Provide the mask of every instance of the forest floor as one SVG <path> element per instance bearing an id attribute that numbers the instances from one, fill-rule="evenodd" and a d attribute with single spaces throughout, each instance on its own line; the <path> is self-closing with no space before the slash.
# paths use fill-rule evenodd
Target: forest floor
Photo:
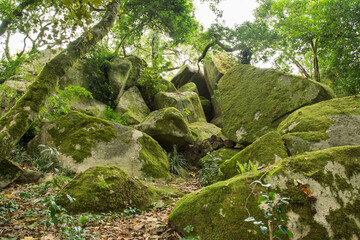
<path id="1" fill-rule="evenodd" d="M 103 240 L 118 239 L 124 240 L 131 239 L 169 239 L 173 240 L 182 238 L 179 234 L 168 225 L 168 217 L 174 205 L 181 198 L 167 199 L 162 199 L 147 211 L 140 211 L 134 208 L 128 208 L 121 213 L 95 214 L 68 215 L 65 211 L 58 211 L 60 207 L 52 200 L 56 192 L 51 186 L 47 186 L 43 184 L 26 184 L 22 185 L 12 184 L 0 192 L 0 236 L 1 240 L 30 240 L 39 239 L 43 240 L 66 239 L 99 239 Z M 193 172 L 190 177 L 181 183 L 171 182 L 167 186 L 175 188 L 186 194 L 200 189 L 200 185 Z M 56 227 L 53 222 L 58 222 Z"/>

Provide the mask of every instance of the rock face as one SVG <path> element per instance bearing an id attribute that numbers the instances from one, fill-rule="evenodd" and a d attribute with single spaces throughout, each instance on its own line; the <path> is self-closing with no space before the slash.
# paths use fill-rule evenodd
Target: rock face
<path id="1" fill-rule="evenodd" d="M 167 148 L 175 144 L 180 146 L 195 142 L 194 140 L 184 118 L 181 114 L 180 111 L 172 107 L 164 108 L 153 112 L 149 114 L 147 118 L 140 124 L 134 127 L 139 130 L 146 133 L 152 137 L 156 140 L 163 146 Z"/>
<path id="2" fill-rule="evenodd" d="M 130 125 L 137 124 L 141 122 L 150 114 L 150 110 L 143 99 L 140 92 L 137 87 L 134 86 L 129 89 L 122 95 L 116 108 L 115 111 L 116 112 L 124 115 L 125 114 L 128 116 Z"/>
<path id="3" fill-rule="evenodd" d="M 0 189 L 4 188 L 17 179 L 23 172 L 19 167 L 10 161 L 4 158 L 0 160 Z"/>
<path id="4" fill-rule="evenodd" d="M 286 212 L 288 219 L 287 227 L 294 233 L 294 240 L 353 239 L 358 239 L 360 228 L 360 214 L 357 207 L 360 203 L 360 146 L 347 146 L 327 149 L 284 159 L 254 176 L 239 175 L 226 181 L 219 182 L 187 195 L 176 204 L 169 217 L 169 223 L 179 231 L 185 233 L 183 229 L 190 224 L 194 229 L 193 236 L 199 236 L 203 239 L 239 239 L 239 235 L 243 239 L 268 239 L 268 236 L 261 234 L 258 228 L 251 223 L 243 221 L 249 216 L 248 210 L 256 220 L 267 221 L 264 217 L 264 210 L 259 207 L 258 198 L 262 189 L 258 187 L 253 188 L 248 183 L 263 176 L 263 181 L 271 184 L 271 189 L 282 196 L 290 198 Z M 267 170 L 271 170 L 269 174 L 265 174 Z"/>
<path id="5" fill-rule="evenodd" d="M 240 171 L 237 165 L 237 161 L 241 164 L 248 164 L 250 160 L 255 166 L 270 165 L 284 158 L 288 157 L 288 155 L 280 134 L 274 131 L 266 134 L 258 139 L 253 143 L 237 154 L 223 163 L 219 166 L 220 170 L 223 174 L 220 179 L 228 179 L 235 176 L 239 174 L 238 170 Z"/>
<path id="6" fill-rule="evenodd" d="M 210 123 L 204 122 L 196 122 L 194 123 L 187 124 L 192 134 L 195 139 L 195 141 L 202 141 L 209 138 L 214 135 L 220 135 L 222 130 L 215 125 Z"/>
<path id="7" fill-rule="evenodd" d="M 222 128 L 222 118 L 221 107 L 219 101 L 219 95 L 216 91 L 218 87 L 217 85 L 222 76 L 235 64 L 229 60 L 228 56 L 219 54 L 213 57 L 212 56 L 212 60 L 204 63 L 204 69 L 205 81 L 208 89 L 211 96 L 211 101 L 213 108 L 213 123 Z"/>
<path id="8" fill-rule="evenodd" d="M 260 69 L 247 65 L 237 65 L 227 72 L 221 79 L 218 85 L 221 98 L 221 107 L 223 119 L 223 133 L 232 140 L 239 143 L 250 144 L 267 132 L 275 130 L 280 122 L 291 113 L 301 107 L 330 99 L 334 96 L 329 88 L 316 82 L 299 77 L 268 69 Z"/>
<path id="9" fill-rule="evenodd" d="M 112 165 L 121 167 L 128 175 L 149 178 L 166 178 L 170 177 L 167 157 L 160 145 L 148 135 L 136 130 L 113 122 L 109 122 L 77 112 L 73 112 L 47 123 L 43 126 L 39 135 L 31 144 L 32 146 L 40 144 L 43 144 L 55 147 L 60 153 L 59 162 L 62 167 L 68 167 L 77 172 L 83 171 L 91 167 L 98 165 Z"/>
<path id="10" fill-rule="evenodd" d="M 188 83 L 184 85 L 181 88 L 180 87 L 178 91 L 181 92 L 194 92 L 198 94 L 199 96 L 199 93 L 197 87 L 195 83 L 189 82 L 191 83 Z"/>
<path id="11" fill-rule="evenodd" d="M 199 97 L 196 93 L 192 92 L 177 92 L 173 93 L 165 92 L 159 92 L 155 97 L 155 105 L 156 109 L 160 109 L 170 107 L 174 107 L 178 109 L 188 123 L 199 122 L 206 122 L 206 118 L 203 110 L 201 104 Z"/>
<path id="12" fill-rule="evenodd" d="M 278 129 L 282 133 L 287 147 L 290 154 L 294 155 L 306 152 L 319 150 L 337 146 L 350 145 L 358 145 L 360 142 L 360 98 L 352 96 L 354 97 L 339 98 L 326 101 L 302 108 L 293 113 L 280 124 Z"/>
<path id="13" fill-rule="evenodd" d="M 110 86 L 114 95 L 114 99 L 117 100 L 122 96 L 125 90 L 126 85 L 129 78 L 129 74 L 132 67 L 132 65 L 130 61 L 123 59 L 119 57 L 114 57 L 111 61 L 112 63 L 107 73 Z"/>
<path id="14" fill-rule="evenodd" d="M 204 74 L 203 72 L 198 72 L 198 69 L 194 67 L 187 65 L 182 69 L 177 73 L 177 74 L 171 81 L 175 86 L 178 89 L 182 88 L 185 84 L 191 83 L 195 84 L 198 90 L 198 92 L 199 96 L 202 96 L 208 99 L 211 97 L 207 86 L 205 81 Z"/>
<path id="15" fill-rule="evenodd" d="M 58 203 L 65 207 L 70 213 L 81 213 L 85 212 L 100 213 L 112 211 L 120 212 L 129 207 L 129 206 L 144 210 L 154 202 L 160 199 L 163 192 L 143 182 L 136 178 L 131 177 L 118 167 L 112 166 L 97 166 L 87 170 L 84 172 L 79 174 L 70 182 L 64 187 L 58 196 L 59 198 Z M 76 200 L 72 202 L 66 197 L 66 193 Z"/>

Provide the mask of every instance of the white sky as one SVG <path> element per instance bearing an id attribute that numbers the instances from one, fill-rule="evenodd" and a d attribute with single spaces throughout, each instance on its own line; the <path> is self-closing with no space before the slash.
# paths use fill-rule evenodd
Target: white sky
<path id="1" fill-rule="evenodd" d="M 222 0 L 222 2 L 218 5 L 218 9 L 223 10 L 223 19 L 228 27 L 232 27 L 236 24 L 240 24 L 245 21 L 254 21 L 253 10 L 260 5 L 254 0 Z M 194 4 L 196 8 L 196 16 L 197 20 L 207 28 L 213 23 L 215 19 L 215 15 L 209 8 L 207 3 L 200 3 L 200 0 L 194 0 Z"/>

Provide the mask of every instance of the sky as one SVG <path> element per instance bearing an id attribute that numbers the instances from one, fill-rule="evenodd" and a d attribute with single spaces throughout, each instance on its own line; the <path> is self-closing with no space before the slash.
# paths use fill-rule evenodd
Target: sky
<path id="1" fill-rule="evenodd" d="M 218 5 L 218 9 L 223 10 L 223 19 L 228 27 L 232 27 L 236 24 L 240 24 L 245 21 L 254 21 L 253 10 L 260 5 L 254 0 L 222 0 L 222 2 Z M 200 3 L 200 0 L 194 0 L 194 4 L 196 8 L 196 17 L 199 22 L 206 28 L 207 28 L 213 23 L 215 19 L 215 15 L 209 8 L 207 3 Z"/>

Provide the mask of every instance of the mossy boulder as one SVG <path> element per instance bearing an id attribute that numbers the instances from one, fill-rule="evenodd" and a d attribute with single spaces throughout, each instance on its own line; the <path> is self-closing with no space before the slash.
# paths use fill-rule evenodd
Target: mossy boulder
<path id="1" fill-rule="evenodd" d="M 178 90 L 183 89 L 183 86 L 190 84 L 188 83 L 192 83 L 195 85 L 198 92 L 199 96 L 202 96 L 208 99 L 210 99 L 210 94 L 206 84 L 203 71 L 198 71 L 197 67 L 193 67 L 191 66 L 187 65 L 182 68 L 179 71 L 174 77 L 171 81 L 175 86 Z"/>
<path id="2" fill-rule="evenodd" d="M 235 176 L 239 174 L 238 170 L 240 170 L 238 166 L 237 167 L 237 162 L 244 165 L 249 163 L 250 160 L 255 166 L 270 165 L 284 158 L 288 157 L 288 155 L 280 134 L 275 131 L 266 134 L 258 139 L 253 143 L 237 154 L 220 165 L 219 168 L 223 175 L 220 177 L 223 179 L 228 179 Z"/>
<path id="3" fill-rule="evenodd" d="M 191 92 L 176 92 L 172 93 L 168 92 L 160 92 L 155 95 L 155 105 L 156 109 L 160 109 L 170 107 L 174 107 L 178 109 L 188 123 L 199 122 L 206 122 L 206 118 L 203 110 L 201 104 L 198 94 Z"/>
<path id="4" fill-rule="evenodd" d="M 135 86 L 139 86 L 140 84 L 138 81 L 141 77 L 147 65 L 146 61 L 136 56 L 129 56 L 124 59 L 130 62 L 132 67 L 130 70 L 129 77 L 126 84 L 126 89 Z"/>
<path id="5" fill-rule="evenodd" d="M 129 74 L 132 67 L 131 62 L 129 61 L 116 56 L 112 60 L 111 58 L 111 63 L 109 68 L 107 72 L 107 77 L 109 81 L 109 86 L 110 84 L 112 92 L 114 95 L 114 99 L 117 100 L 122 96 L 125 90 L 126 85 L 129 78 Z"/>
<path id="6" fill-rule="evenodd" d="M 178 91 L 181 92 L 194 92 L 198 94 L 199 96 L 199 94 L 196 84 L 192 82 L 191 82 L 189 83 L 188 83 L 184 85 L 180 88 L 179 89 Z"/>
<path id="7" fill-rule="evenodd" d="M 221 135 L 221 128 L 220 128 L 213 124 L 205 122 L 196 122 L 188 124 L 188 126 L 196 142 L 197 141 L 202 141 L 209 138 L 213 135 Z"/>
<path id="8" fill-rule="evenodd" d="M 164 195 L 172 195 L 179 196 L 178 191 L 174 190 L 171 191 L 162 189 L 158 189 L 134 177 L 131 177 L 121 169 L 114 166 L 96 166 L 85 171 L 79 174 L 63 188 L 57 196 L 58 200 L 57 203 L 63 206 L 71 213 L 82 213 L 86 212 L 97 213 L 101 213 L 113 211 L 121 212 L 130 206 L 143 210 L 151 206 L 151 204 L 157 201 Z M 76 200 L 71 202 L 66 195 L 69 195 Z"/>
<path id="9" fill-rule="evenodd" d="M 129 88 L 121 97 L 117 106 L 115 110 L 115 112 L 122 114 L 126 118 L 128 118 L 129 124 L 133 125 L 141 122 L 150 114 L 150 110 L 143 99 L 141 94 L 137 87 L 133 87 Z"/>
<path id="10" fill-rule="evenodd" d="M 313 105 L 301 108 L 290 115 L 279 125 L 278 129 L 284 136 L 286 146 L 291 155 L 294 155 L 306 152 L 319 150 L 337 146 L 350 145 L 358 145 L 360 142 L 360 98 L 356 96 L 351 96 L 349 97 L 332 99 L 328 101 L 324 101 Z"/>
<path id="11" fill-rule="evenodd" d="M 17 179 L 21 176 L 23 172 L 21 168 L 14 163 L 9 160 L 5 158 L 2 158 L 0 161 L 0 189 L 4 188 Z"/>
<path id="12" fill-rule="evenodd" d="M 286 118 L 289 114 L 303 106 L 310 105 L 321 101 L 328 100 L 334 97 L 332 91 L 327 87 L 317 82 L 300 77 L 269 69 L 262 69 L 256 68 L 250 65 L 237 65 L 227 72 L 220 80 L 218 86 L 220 94 L 220 100 L 223 119 L 223 133 L 234 142 L 249 144 L 266 133 L 277 129 L 280 122 Z"/>
<path id="13" fill-rule="evenodd" d="M 194 139 L 191 134 L 190 130 L 185 120 L 180 111 L 173 107 L 169 107 L 154 111 L 149 114 L 142 123 L 135 126 L 136 129 L 145 133 L 149 135 L 156 140 L 163 146 L 167 148 L 173 145 L 185 145 L 193 143 Z"/>
<path id="14" fill-rule="evenodd" d="M 219 101 L 219 92 L 217 91 L 218 87 L 217 85 L 219 81 L 222 77 L 230 68 L 234 66 L 234 62 L 229 58 L 227 54 L 219 54 L 212 57 L 210 61 L 204 61 L 204 71 L 205 81 L 211 97 L 210 99 L 212 104 L 213 110 L 213 116 L 214 120 L 211 122 L 220 127 L 222 126 L 222 120 L 221 107 Z"/>
<path id="15" fill-rule="evenodd" d="M 70 105 L 72 110 L 74 110 L 85 113 L 92 116 L 98 117 L 102 117 L 104 112 L 107 107 L 107 105 L 102 102 L 95 99 L 83 98 L 82 96 L 81 98 L 74 100 Z"/>
<path id="16" fill-rule="evenodd" d="M 271 190 L 275 191 L 278 196 L 291 198 L 285 212 L 288 218 L 287 228 L 294 233 L 295 240 L 358 239 L 360 232 L 360 211 L 358 207 L 360 203 L 360 146 L 347 146 L 327 149 L 284 159 L 254 176 L 246 175 L 240 175 L 225 181 L 219 182 L 187 195 L 177 202 L 169 217 L 169 224 L 186 235 L 184 228 L 189 225 L 195 227 L 191 235 L 198 236 L 202 239 L 210 239 L 214 240 L 221 239 L 268 239 L 269 237 L 260 233 L 259 229 L 251 223 L 243 221 L 250 215 L 259 221 L 268 222 L 264 217 L 264 208 L 259 208 L 258 199 L 263 189 L 256 185 L 248 185 L 253 181 L 261 178 L 263 182 L 271 184 Z"/>
<path id="17" fill-rule="evenodd" d="M 122 168 L 128 175 L 149 178 L 166 178 L 170 177 L 168 161 L 165 153 L 161 147 L 156 141 L 146 134 L 136 130 L 119 124 L 114 122 L 110 122 L 77 112 L 72 112 L 55 120 L 44 124 L 39 135 L 32 141 L 31 145 L 34 150 L 38 144 L 45 144 L 56 148 L 60 153 L 59 162 L 62 167 L 68 167 L 77 172 L 83 171 L 91 167 L 98 165 L 113 165 Z"/>

